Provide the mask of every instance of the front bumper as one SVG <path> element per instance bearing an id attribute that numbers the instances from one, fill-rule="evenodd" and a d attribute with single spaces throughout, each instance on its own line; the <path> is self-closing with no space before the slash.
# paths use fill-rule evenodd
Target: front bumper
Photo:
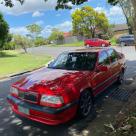
<path id="1" fill-rule="evenodd" d="M 35 121 L 37 121 L 45 124 L 52 125 L 56 125 L 67 122 L 68 120 L 72 119 L 75 115 L 76 114 L 78 101 L 77 100 L 64 106 L 60 108 L 53 108 L 41 106 L 33 104 L 26 102 L 23 101 L 10 95 L 7 98 L 8 101 L 11 105 L 13 112 L 14 112 L 19 115 Z M 20 112 L 18 108 L 19 106 L 29 109 L 29 115 L 27 114 L 23 114 L 25 113 Z"/>

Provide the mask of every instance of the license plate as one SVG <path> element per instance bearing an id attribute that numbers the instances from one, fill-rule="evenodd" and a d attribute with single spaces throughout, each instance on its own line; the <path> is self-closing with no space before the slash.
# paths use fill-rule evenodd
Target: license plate
<path id="1" fill-rule="evenodd" d="M 29 115 L 29 109 L 21 106 L 18 106 L 18 108 L 19 112 Z"/>

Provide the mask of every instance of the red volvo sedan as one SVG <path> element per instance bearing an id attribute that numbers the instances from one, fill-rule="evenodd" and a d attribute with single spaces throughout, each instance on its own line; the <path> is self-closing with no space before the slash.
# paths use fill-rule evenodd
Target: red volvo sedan
<path id="1" fill-rule="evenodd" d="M 109 41 L 97 38 L 91 38 L 93 39 L 88 39 L 84 41 L 84 45 L 87 47 L 109 47 L 111 44 Z"/>
<path id="2" fill-rule="evenodd" d="M 94 98 L 108 87 L 115 82 L 122 83 L 124 78 L 124 73 L 126 68 L 124 55 L 118 52 L 111 48 L 94 48 L 90 49 L 82 49 L 73 51 L 65 52 L 59 55 L 54 61 L 49 64 L 47 68 L 43 68 L 36 71 L 32 74 L 14 83 L 11 88 L 10 93 L 7 98 L 12 108 L 13 112 L 19 115 L 30 119 L 36 121 L 50 125 L 55 125 L 60 124 L 66 122 L 71 119 L 77 114 L 82 117 L 85 117 L 92 113 L 94 109 Z"/>

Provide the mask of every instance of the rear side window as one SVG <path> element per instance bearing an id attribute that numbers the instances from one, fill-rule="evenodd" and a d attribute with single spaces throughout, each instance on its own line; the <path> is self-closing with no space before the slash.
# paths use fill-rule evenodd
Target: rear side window
<path id="1" fill-rule="evenodd" d="M 99 65 L 109 65 L 110 63 L 110 61 L 107 53 L 105 52 L 107 51 L 102 51 L 99 56 Z"/>
<path id="2" fill-rule="evenodd" d="M 118 56 L 116 51 L 112 49 L 109 49 L 108 52 L 109 58 L 110 56 L 111 63 L 113 63 L 117 61 L 118 60 Z"/>

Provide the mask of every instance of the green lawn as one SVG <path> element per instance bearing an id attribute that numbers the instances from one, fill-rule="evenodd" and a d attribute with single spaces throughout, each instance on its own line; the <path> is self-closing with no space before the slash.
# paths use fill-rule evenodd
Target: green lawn
<path id="1" fill-rule="evenodd" d="M 65 46 L 84 46 L 84 42 L 82 41 L 80 41 L 78 42 L 66 44 L 62 45 Z"/>
<path id="2" fill-rule="evenodd" d="M 79 41 L 79 42 L 72 43 L 59 45 L 53 44 L 49 46 L 52 46 L 55 47 L 53 46 L 58 47 L 71 47 L 84 46 L 84 42 L 83 41 Z"/>
<path id="3" fill-rule="evenodd" d="M 50 60 L 51 60 L 51 57 L 50 56 L 40 55 L 36 56 L 29 54 L 25 54 L 15 51 L 2 51 L 4 52 L 0 52 L 0 77 L 3 77 L 7 75 L 20 72 L 28 70 L 33 70 L 31 69 L 37 68 L 43 66 Z"/>

